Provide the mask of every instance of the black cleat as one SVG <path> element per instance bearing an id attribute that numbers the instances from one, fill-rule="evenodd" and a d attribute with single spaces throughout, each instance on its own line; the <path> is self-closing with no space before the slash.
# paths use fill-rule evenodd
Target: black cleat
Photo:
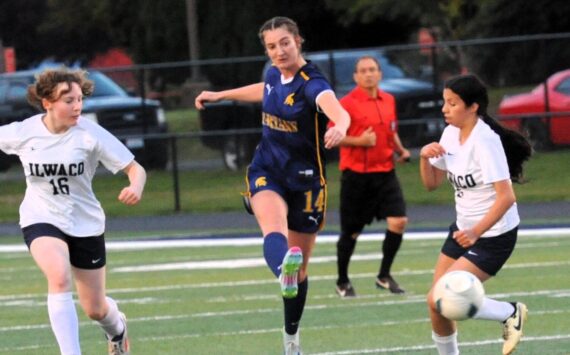
<path id="1" fill-rule="evenodd" d="M 396 294 L 404 294 L 405 290 L 401 288 L 400 287 L 396 281 L 390 276 L 385 276 L 387 277 L 378 278 L 376 279 L 375 284 L 377 288 L 386 289 L 390 291 L 391 293 Z"/>
<path id="2" fill-rule="evenodd" d="M 336 293 L 342 298 L 351 298 L 356 297 L 356 294 L 354 289 L 350 282 L 346 282 L 336 286 Z"/>

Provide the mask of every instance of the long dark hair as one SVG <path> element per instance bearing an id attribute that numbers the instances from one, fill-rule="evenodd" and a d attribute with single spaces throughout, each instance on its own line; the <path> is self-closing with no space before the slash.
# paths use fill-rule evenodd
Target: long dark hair
<path id="1" fill-rule="evenodd" d="M 466 74 L 453 77 L 449 79 L 445 82 L 445 88 L 450 89 L 462 99 L 467 107 L 477 102 L 478 106 L 477 113 L 492 130 L 499 135 L 505 152 L 512 181 L 521 183 L 523 180 L 523 163 L 531 157 L 532 153 L 532 147 L 526 138 L 518 132 L 505 127 L 487 113 L 488 103 L 489 103 L 487 89 L 483 82 L 475 75 L 470 74 Z"/>

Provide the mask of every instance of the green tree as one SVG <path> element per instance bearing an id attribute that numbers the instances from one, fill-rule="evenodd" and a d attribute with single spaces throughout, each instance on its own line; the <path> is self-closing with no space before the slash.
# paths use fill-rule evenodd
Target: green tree
<path id="1" fill-rule="evenodd" d="M 50 43 L 44 40 L 40 34 L 37 27 L 38 23 L 41 22 L 47 10 L 46 0 L 20 0 L 18 1 L 0 1 L 0 39 L 2 39 L 4 46 L 11 46 L 15 48 L 17 59 L 17 65 L 19 69 L 27 68 L 32 63 L 42 57 L 44 53 L 49 52 Z"/>
<path id="2" fill-rule="evenodd" d="M 118 46 L 126 48 L 138 63 L 147 63 L 182 60 L 186 60 L 188 56 L 185 21 L 185 5 L 183 0 L 87 0 L 75 1 L 73 6 L 69 5 L 69 0 L 49 0 L 48 13 L 40 28 L 45 34 L 58 40 L 52 51 L 56 57 L 86 62 L 96 54 L 103 52 L 112 47 Z"/>
<path id="3" fill-rule="evenodd" d="M 76 1 L 71 5 L 69 0 L 48 0 L 48 12 L 39 25 L 38 31 L 45 40 L 50 40 L 51 45 L 47 54 L 59 60 L 71 62 L 76 61 L 87 62 L 95 53 L 103 52 L 115 44 L 109 30 L 108 22 L 104 14 L 108 12 L 107 1 L 89 0 Z"/>
<path id="4" fill-rule="evenodd" d="M 476 17 L 481 1 L 471 0 L 425 0 L 421 1 L 409 0 L 363 0 L 355 2 L 348 0 L 326 0 L 327 6 L 337 12 L 346 27 L 360 22 L 369 23 L 381 18 L 394 23 L 404 22 L 409 24 L 407 33 L 407 38 L 400 42 L 416 41 L 416 36 L 420 27 L 429 28 L 437 40 L 458 40 L 464 38 L 468 25 Z M 458 68 L 465 65 L 461 48 L 456 47 L 452 48 L 445 48 L 439 59 L 446 66 L 454 65 Z"/>
<path id="5" fill-rule="evenodd" d="M 556 41 L 533 41 L 526 43 L 518 43 L 514 46 L 510 45 L 497 45 L 479 49 L 471 55 L 477 58 L 473 65 L 485 78 L 490 83 L 515 85 L 535 83 L 544 79 L 551 74 L 559 70 L 568 68 L 570 60 L 570 46 L 558 40 Z M 467 30 L 467 36 L 474 37 L 501 37 L 508 36 L 566 32 L 570 32 L 570 2 L 563 0 L 520 1 L 498 0 L 488 1 L 483 3 L 476 19 Z"/>
<path id="6" fill-rule="evenodd" d="M 402 17 L 395 19 L 376 18 L 368 23 L 356 21 L 346 25 L 342 20 L 344 15 L 335 8 L 327 7 L 327 0 L 315 0 L 303 2 L 290 0 L 251 0 L 243 2 L 228 0 L 198 0 L 199 27 L 202 58 L 218 58 L 263 55 L 263 48 L 258 38 L 257 31 L 265 21 L 275 16 L 286 16 L 295 20 L 298 24 L 305 41 L 303 49 L 307 51 L 329 50 L 343 48 L 370 47 L 405 41 L 409 36 L 410 23 Z M 215 84 L 230 86 L 247 83 L 260 78 L 260 71 L 265 61 L 263 58 L 258 64 L 247 66 L 224 65 L 213 68 L 205 68 L 211 81 Z"/>
<path id="7" fill-rule="evenodd" d="M 336 21 L 332 13 L 324 8 L 324 0 L 317 0 L 302 2 L 287 0 L 257 0 L 243 1 L 217 0 L 203 0 L 198 2 L 199 29 L 202 58 L 216 58 L 254 56 L 263 56 L 264 51 L 257 33 L 260 26 L 267 20 L 275 16 L 289 16 L 297 22 L 306 41 L 303 49 L 308 50 L 328 49 L 336 48 L 342 29 Z M 214 85 L 227 86 L 241 85 L 260 79 L 260 74 L 265 60 L 261 59 L 258 63 L 238 65 L 228 65 L 204 68 Z"/>
<path id="8" fill-rule="evenodd" d="M 522 34 L 570 31 L 570 2 L 562 0 L 517 1 L 505 0 L 316 0 L 303 2 L 290 0 L 196 0 L 199 23 L 198 29 L 201 45 L 200 59 L 239 56 L 263 55 L 263 50 L 257 38 L 257 30 L 265 20 L 278 15 L 291 17 L 297 21 L 306 40 L 305 50 L 311 51 L 329 49 L 377 46 L 415 41 L 414 35 L 421 26 L 438 30 L 439 40 L 449 40 Z M 0 37 L 6 46 L 15 46 L 19 68 L 24 68 L 50 56 L 70 62 L 78 60 L 86 62 L 96 54 L 116 46 L 125 48 L 138 63 L 149 63 L 186 60 L 189 52 L 187 34 L 185 0 L 19 0 L 0 2 Z M 452 47 L 450 55 L 462 60 L 460 49 Z M 500 54 L 500 51 L 490 51 L 485 57 Z"/>
<path id="9" fill-rule="evenodd" d="M 326 0 L 326 5 L 338 13 L 342 23 L 349 27 L 356 23 L 374 21 L 379 18 L 394 20 L 403 18 L 412 23 L 432 29 L 438 40 L 443 41 L 563 32 L 570 32 L 570 2 L 561 0 L 514 1 L 508 0 L 367 0 L 351 1 L 347 0 Z M 464 68 L 480 74 L 487 82 L 495 84 L 525 84 L 537 82 L 555 71 L 568 67 L 570 56 L 570 47 L 553 41 L 529 41 L 525 43 L 520 42 L 515 45 L 496 45 L 464 47 L 454 46 L 439 51 L 438 60 L 440 70 L 451 68 L 450 72 Z M 521 63 L 529 63 L 525 68 L 521 68 Z M 551 50 L 555 44 L 556 54 Z M 415 40 L 410 36 L 409 41 Z M 521 71 L 527 72 L 522 76 Z M 408 33 L 414 34 L 413 30 Z"/>
<path id="10" fill-rule="evenodd" d="M 395 22 L 400 21 L 405 21 L 411 25 L 427 27 L 434 27 L 439 29 L 443 37 L 447 39 L 459 39 L 464 33 L 467 24 L 476 14 L 480 1 L 474 0 L 425 0 L 421 1 L 411 0 L 361 0 L 356 2 L 349 0 L 326 0 L 326 5 L 341 15 L 341 22 L 347 26 L 360 22 L 369 23 L 381 18 Z"/>

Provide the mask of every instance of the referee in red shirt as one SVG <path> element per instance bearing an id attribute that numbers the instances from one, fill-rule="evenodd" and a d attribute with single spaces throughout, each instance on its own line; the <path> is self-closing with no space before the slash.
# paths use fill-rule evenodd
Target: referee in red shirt
<path id="1" fill-rule="evenodd" d="M 386 219 L 387 227 L 382 248 L 383 257 L 375 283 L 378 288 L 386 289 L 395 294 L 400 294 L 405 292 L 391 276 L 390 270 L 396 254 L 401 244 L 407 222 L 405 201 L 394 168 L 394 152 L 398 155 L 397 162 L 409 161 L 410 153 L 402 144 L 397 132 L 397 120 L 395 100 L 393 96 L 381 90 L 378 86 L 383 74 L 378 61 L 372 56 L 362 56 L 356 63 L 353 77 L 357 86 L 340 101 L 342 105 L 351 116 L 351 125 L 340 145 L 340 160 L 339 167 L 342 172 L 340 213 L 341 233 L 337 245 L 337 256 L 338 276 L 336 290 L 340 297 L 354 297 L 356 293 L 348 277 L 348 266 L 358 237 L 366 225 L 371 223 L 375 218 L 379 220 Z"/>

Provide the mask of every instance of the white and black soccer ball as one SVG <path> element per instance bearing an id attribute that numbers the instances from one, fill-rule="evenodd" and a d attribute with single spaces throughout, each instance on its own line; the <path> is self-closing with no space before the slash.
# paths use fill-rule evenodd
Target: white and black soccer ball
<path id="1" fill-rule="evenodd" d="M 437 312 L 448 319 L 457 321 L 472 318 L 479 310 L 482 304 L 485 293 L 483 286 L 479 279 L 474 275 L 466 271 L 456 270 L 443 275 L 436 284 L 433 291 L 433 300 L 435 304 Z"/>

